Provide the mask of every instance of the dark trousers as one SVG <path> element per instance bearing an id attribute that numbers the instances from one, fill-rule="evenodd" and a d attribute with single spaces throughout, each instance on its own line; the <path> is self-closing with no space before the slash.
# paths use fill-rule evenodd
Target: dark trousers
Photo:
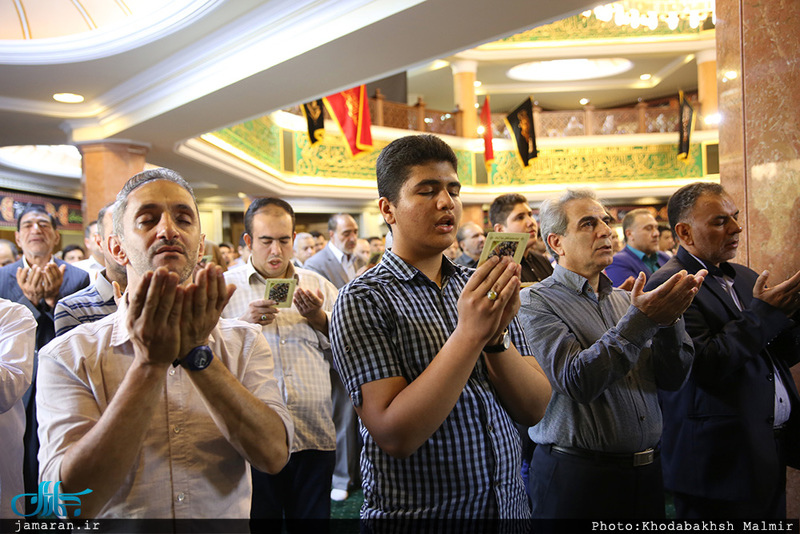
<path id="1" fill-rule="evenodd" d="M 754 492 L 754 499 L 747 501 L 733 501 L 708 498 L 675 492 L 674 498 L 677 519 L 738 519 L 786 519 L 786 463 L 785 438 L 781 435 L 776 435 L 775 444 L 776 450 L 779 460 L 776 471 L 772 475 L 775 483 L 766 485 Z"/>
<path id="2" fill-rule="evenodd" d="M 360 456 L 362 446 L 359 431 L 358 418 L 349 395 L 337 371 L 331 368 L 330 374 L 332 391 L 332 401 L 333 419 L 336 431 L 336 456 L 334 472 L 331 487 L 347 491 L 360 487 Z"/>
<path id="3" fill-rule="evenodd" d="M 304 450 L 292 453 L 286 466 L 277 475 L 270 475 L 251 468 L 253 487 L 253 494 L 251 504 L 251 523 L 257 526 L 252 532 L 261 532 L 272 531 L 279 532 L 284 517 L 286 521 L 287 532 L 326 532 L 331 511 L 330 496 L 330 486 L 335 460 L 335 451 Z"/>
<path id="4" fill-rule="evenodd" d="M 537 445 L 534 451 L 530 469 L 529 494 L 532 500 L 533 510 L 532 516 L 536 519 L 555 519 L 570 518 L 593 519 L 623 519 L 627 518 L 660 519 L 665 517 L 663 485 L 660 460 L 657 456 L 652 464 L 641 466 L 635 466 L 616 459 L 609 461 L 580 457 L 552 451 L 550 445 Z"/>

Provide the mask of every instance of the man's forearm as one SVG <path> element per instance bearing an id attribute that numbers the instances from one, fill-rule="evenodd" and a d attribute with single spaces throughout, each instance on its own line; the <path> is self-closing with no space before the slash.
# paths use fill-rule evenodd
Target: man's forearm
<path id="1" fill-rule="evenodd" d="M 543 416 L 551 396 L 551 386 L 549 381 L 534 358 L 521 356 L 517 349 L 512 344 L 507 351 L 496 354 L 485 354 L 485 359 L 490 378 L 504 407 L 516 422 L 530 426 L 535 425 Z"/>
<path id="2" fill-rule="evenodd" d="M 278 414 L 244 387 L 216 356 L 209 367 L 201 371 L 187 371 L 190 377 L 200 393 L 216 424 L 225 437 L 247 461 L 259 470 L 272 474 L 279 472 L 289 459 L 289 440 L 284 422 Z"/>
<path id="3" fill-rule="evenodd" d="M 164 387 L 166 367 L 143 364 L 134 361 L 105 412 L 91 429 L 82 437 L 68 448 L 62 461 L 60 475 L 65 491 L 74 492 L 89 488 L 94 491 L 82 498 L 82 514 L 87 517 L 95 517 L 120 486 L 132 467 L 139 453 Z"/>

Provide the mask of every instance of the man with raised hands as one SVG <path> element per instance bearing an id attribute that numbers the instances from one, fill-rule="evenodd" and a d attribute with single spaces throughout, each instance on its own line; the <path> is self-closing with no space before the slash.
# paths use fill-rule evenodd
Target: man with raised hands
<path id="1" fill-rule="evenodd" d="M 89 488 L 92 492 L 81 496 L 80 517 L 114 518 L 221 519 L 249 517 L 251 487 L 248 463 L 267 472 L 278 472 L 288 459 L 293 432 L 292 422 L 277 389 L 270 350 L 257 326 L 219 318 L 235 287 L 226 285 L 221 268 L 212 264 L 196 268 L 203 255 L 203 236 L 194 194 L 181 176 L 165 168 L 141 172 L 129 180 L 119 194 L 113 211 L 114 235 L 109 246 L 117 262 L 127 267 L 128 285 L 117 312 L 97 322 L 81 325 L 52 342 L 40 355 L 40 388 L 38 392 L 41 481 L 62 481 L 61 492 L 79 494 Z M 67 514 L 78 516 L 76 508 L 68 508 Z"/>

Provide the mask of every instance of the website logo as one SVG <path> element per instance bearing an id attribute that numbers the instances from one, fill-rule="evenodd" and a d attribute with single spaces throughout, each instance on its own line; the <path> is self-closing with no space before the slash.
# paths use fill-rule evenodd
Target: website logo
<path id="1" fill-rule="evenodd" d="M 68 516 L 67 507 L 72 506 L 76 507 L 72 515 L 74 517 L 79 517 L 81 513 L 80 507 L 81 503 L 80 496 L 91 493 L 93 490 L 89 489 L 76 493 L 63 493 L 60 491 L 61 481 L 43 481 L 39 483 L 37 494 L 20 494 L 15 496 L 11 502 L 12 509 L 14 513 L 22 517 L 55 515 L 60 517 L 64 517 Z M 25 514 L 25 499 L 29 497 L 32 505 L 36 505 L 36 509 L 31 514 Z M 18 504 L 20 498 L 23 502 Z"/>

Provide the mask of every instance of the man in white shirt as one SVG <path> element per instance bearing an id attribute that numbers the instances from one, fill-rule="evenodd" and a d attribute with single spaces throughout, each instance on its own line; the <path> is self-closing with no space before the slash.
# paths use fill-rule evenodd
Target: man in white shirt
<path id="1" fill-rule="evenodd" d="M 101 244 L 102 238 L 98 230 L 98 221 L 96 220 L 89 223 L 85 229 L 84 243 L 86 252 L 89 256 L 85 259 L 74 263 L 73 265 L 88 272 L 91 283 L 95 281 L 99 272 L 103 270 L 105 266 L 105 258 L 102 251 Z M 102 217 L 99 213 L 98 217 Z"/>
<path id="2" fill-rule="evenodd" d="M 258 328 L 219 318 L 235 288 L 226 285 L 221 268 L 213 264 L 198 268 L 204 249 L 198 211 L 192 189 L 176 172 L 161 168 L 138 173 L 125 184 L 115 204 L 110 248 L 116 261 L 127 267 L 128 287 L 117 312 L 99 321 L 79 326 L 51 343 L 40 352 L 38 401 L 41 481 L 61 481 L 62 494 L 93 490 L 81 498 L 81 517 L 194 519 L 201 518 L 247 518 L 251 493 L 249 464 L 271 473 L 279 472 L 287 462 L 294 428 L 277 389 L 270 351 Z M 67 510 L 69 515 L 79 515 L 74 507 Z"/>
<path id="3" fill-rule="evenodd" d="M 289 204 L 278 198 L 258 198 L 251 203 L 244 217 L 247 244 L 252 252 L 247 267 L 225 273 L 226 281 L 237 286 L 237 290 L 223 311 L 223 317 L 236 318 L 259 326 L 272 350 L 275 361 L 275 373 L 282 395 L 294 422 L 295 438 L 289 462 L 279 474 L 271 475 L 252 470 L 254 492 L 251 509 L 251 519 L 279 520 L 286 516 L 288 532 L 308 527 L 307 520 L 328 520 L 330 516 L 330 501 L 328 491 L 334 470 L 336 438 L 332 414 L 330 366 L 323 350 L 329 348 L 328 337 L 329 316 L 337 294 L 336 287 L 319 274 L 294 266 L 291 261 L 295 221 L 294 212 Z M 281 300 L 267 292 L 268 281 L 294 279 L 297 286 L 294 293 Z M 279 285 L 271 293 L 282 290 Z"/>
<path id="4" fill-rule="evenodd" d="M 4 444 L 0 453 L 0 519 L 8 519 L 15 518 L 11 505 L 13 497 L 23 492 L 23 458 L 24 454 L 23 437 L 26 425 L 24 404 L 22 398 L 32 381 L 35 338 L 37 324 L 30 311 L 22 305 L 0 298 L 0 435 Z M 21 505 L 17 509 L 17 513 L 25 513 Z"/>

